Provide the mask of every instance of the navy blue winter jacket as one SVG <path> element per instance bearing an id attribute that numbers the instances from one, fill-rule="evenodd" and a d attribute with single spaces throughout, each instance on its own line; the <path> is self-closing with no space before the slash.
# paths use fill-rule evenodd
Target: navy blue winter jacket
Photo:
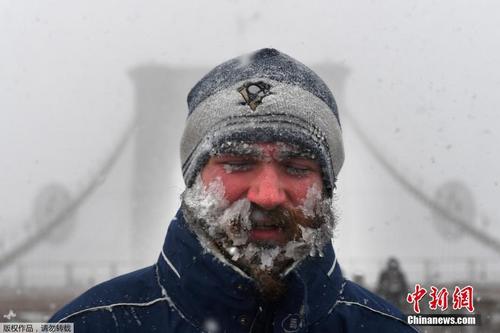
<path id="1" fill-rule="evenodd" d="M 57 312 L 49 322 L 74 322 L 75 333 L 92 332 L 208 332 L 213 333 L 264 332 L 384 332 L 415 332 L 416 330 L 407 324 L 398 310 L 377 296 L 343 277 L 331 245 L 326 246 L 323 257 L 308 257 L 286 276 L 288 288 L 286 296 L 276 304 L 266 304 L 259 299 L 253 282 L 220 261 L 202 248 L 196 236 L 188 229 L 180 211 L 170 224 L 162 251 L 156 264 L 116 278 L 93 287 Z"/>

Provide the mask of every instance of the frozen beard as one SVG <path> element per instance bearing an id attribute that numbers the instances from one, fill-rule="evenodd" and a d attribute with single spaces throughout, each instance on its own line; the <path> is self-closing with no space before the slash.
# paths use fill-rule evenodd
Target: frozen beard
<path id="1" fill-rule="evenodd" d="M 224 187 L 219 177 L 205 187 L 199 175 L 194 184 L 182 193 L 182 209 L 189 226 L 195 232 L 203 247 L 224 263 L 231 265 L 237 271 L 253 278 L 263 298 L 270 301 L 274 301 L 280 298 L 287 289 L 282 279 L 295 265 L 308 256 L 321 256 L 324 245 L 331 240 L 336 219 L 333 210 L 331 199 L 323 199 L 321 192 L 316 186 L 310 188 L 302 205 L 292 209 L 282 208 L 266 210 L 254 205 L 245 198 L 229 204 L 224 198 Z M 252 240 L 252 232 L 263 232 L 280 229 L 281 241 Z"/>

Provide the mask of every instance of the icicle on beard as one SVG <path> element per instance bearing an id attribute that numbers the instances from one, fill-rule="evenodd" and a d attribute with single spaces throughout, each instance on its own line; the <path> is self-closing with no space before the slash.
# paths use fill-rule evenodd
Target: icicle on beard
<path id="1" fill-rule="evenodd" d="M 284 276 L 301 261 L 308 256 L 323 256 L 322 250 L 325 244 L 332 239 L 336 220 L 331 199 L 324 199 L 316 186 L 311 187 L 303 204 L 295 209 L 279 208 L 271 210 L 265 210 L 252 204 L 246 199 L 242 199 L 229 204 L 224 198 L 224 186 L 219 178 L 205 187 L 199 175 L 194 184 L 182 193 L 182 209 L 187 223 L 197 236 L 202 246 L 223 262 L 232 264 L 254 279 L 262 298 L 268 301 L 277 301 L 286 291 L 286 286 L 283 280 Z M 284 234 L 285 244 L 264 241 L 254 242 L 249 241 L 249 233 L 253 227 L 263 225 L 254 220 L 255 214 L 264 214 L 270 218 L 265 224 L 279 227 Z"/>

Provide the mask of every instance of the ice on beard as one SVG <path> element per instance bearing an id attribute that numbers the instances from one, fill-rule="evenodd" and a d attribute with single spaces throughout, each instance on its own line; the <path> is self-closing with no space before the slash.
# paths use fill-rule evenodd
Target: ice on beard
<path id="1" fill-rule="evenodd" d="M 210 182 L 206 188 L 202 180 L 200 175 L 198 175 L 193 185 L 187 189 L 184 198 L 185 204 L 195 210 L 198 218 L 206 220 L 209 220 L 216 216 L 220 215 L 228 205 L 228 201 L 224 199 L 225 189 L 221 179 L 217 177 L 214 181 Z"/>
<path id="2" fill-rule="evenodd" d="M 217 226 L 223 228 L 226 233 L 231 239 L 234 246 L 242 245 L 246 243 L 248 238 L 248 231 L 251 227 L 250 217 L 250 211 L 251 203 L 245 199 L 241 199 L 232 204 L 231 206 L 224 210 L 224 212 L 217 220 Z"/>
<path id="3" fill-rule="evenodd" d="M 248 262 L 255 261 L 257 266 L 262 270 L 273 267 L 275 260 L 279 254 L 283 252 L 282 247 L 278 246 L 270 247 L 272 248 L 258 246 L 252 243 L 250 243 L 245 246 L 240 248 L 240 250 L 238 253 L 238 259 L 241 257 L 245 258 Z M 236 260 L 233 256 L 233 260 Z"/>
<path id="4" fill-rule="evenodd" d="M 310 248 L 309 255 L 313 257 L 317 255 L 317 254 L 321 256 L 322 256 L 322 248 L 321 250 L 322 243 L 321 232 L 321 228 L 316 229 L 299 226 L 299 227 L 301 231 L 303 242 L 310 245 Z"/>
<path id="5" fill-rule="evenodd" d="M 250 218 L 249 220 L 251 203 L 246 199 L 238 200 L 230 205 L 224 198 L 225 189 L 221 179 L 217 178 L 205 186 L 199 174 L 192 187 L 186 190 L 184 196 L 184 203 L 194 212 L 197 219 L 204 222 L 202 227 L 212 240 L 222 240 L 228 237 L 232 246 L 237 246 L 245 244 L 248 238 L 248 231 L 251 227 Z M 233 254 L 237 257 L 238 253 L 232 250 Z"/>
<path id="6" fill-rule="evenodd" d="M 304 254 L 307 254 L 308 251 L 306 242 L 302 241 L 290 241 L 285 247 L 285 257 L 290 258 L 296 261 L 299 260 L 304 257 Z"/>
<path id="7" fill-rule="evenodd" d="M 186 190 L 184 197 L 184 201 L 192 210 L 201 228 L 197 231 L 199 240 L 204 248 L 212 253 L 223 262 L 226 262 L 223 255 L 213 245 L 213 241 L 223 247 L 228 255 L 227 259 L 236 262 L 243 258 L 249 263 L 261 269 L 268 269 L 274 266 L 277 260 L 293 259 L 296 264 L 307 256 L 322 256 L 322 246 L 331 239 L 334 220 L 331 209 L 331 199 L 321 199 L 320 189 L 316 186 L 311 187 L 303 203 L 299 208 L 308 217 L 319 217 L 324 221 L 319 228 L 309 228 L 300 226 L 302 236 L 298 239 L 289 242 L 284 246 L 267 247 L 248 242 L 248 234 L 251 229 L 251 202 L 244 198 L 230 204 L 224 198 L 225 189 L 220 179 L 216 179 L 205 187 L 199 175 L 192 187 Z"/>
<path id="8" fill-rule="evenodd" d="M 270 248 L 265 248 L 261 249 L 260 260 L 260 268 L 263 269 L 274 267 L 273 266 L 275 258 L 279 255 L 281 251 L 281 247 L 277 246 L 276 247 Z"/>
<path id="9" fill-rule="evenodd" d="M 317 184 L 313 184 L 308 190 L 304 202 L 299 207 L 305 216 L 311 218 L 315 217 L 317 213 L 317 209 L 316 209 L 318 204 L 321 200 L 322 196 L 322 192 Z"/>

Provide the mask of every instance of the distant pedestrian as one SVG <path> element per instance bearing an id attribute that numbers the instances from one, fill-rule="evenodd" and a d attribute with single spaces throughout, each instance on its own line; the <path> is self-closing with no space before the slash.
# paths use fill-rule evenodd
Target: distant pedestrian
<path id="1" fill-rule="evenodd" d="M 400 309 L 402 309 L 404 305 L 404 301 L 408 290 L 408 285 L 405 276 L 400 267 L 399 261 L 396 258 L 392 257 L 388 259 L 386 268 L 380 273 L 377 289 L 377 293 L 382 297 Z"/>

